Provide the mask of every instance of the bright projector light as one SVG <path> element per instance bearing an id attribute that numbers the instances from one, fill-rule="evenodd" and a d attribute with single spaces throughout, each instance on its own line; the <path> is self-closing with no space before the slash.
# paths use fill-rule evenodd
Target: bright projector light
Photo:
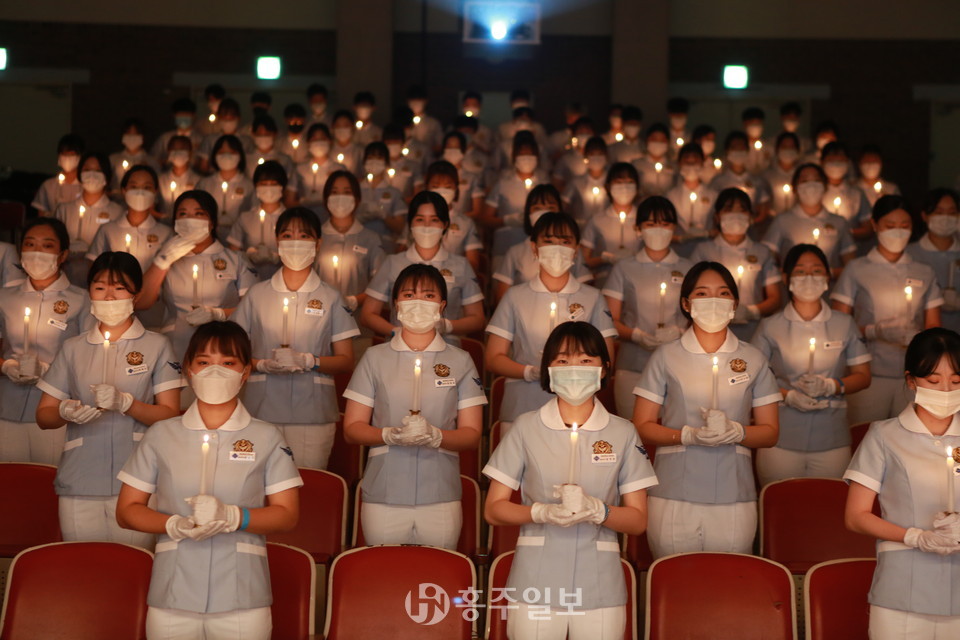
<path id="1" fill-rule="evenodd" d="M 506 21 L 502 20 L 496 20 L 491 24 L 490 31 L 492 39 L 500 41 L 504 39 L 507 35 L 508 29 Z"/>
<path id="2" fill-rule="evenodd" d="M 749 81 L 749 72 L 748 67 L 741 65 L 725 65 L 723 75 L 723 83 L 725 88 L 730 89 L 743 89 L 747 88 Z"/>
<path id="3" fill-rule="evenodd" d="M 260 79 L 278 79 L 281 74 L 281 58 L 274 56 L 264 56 L 257 59 L 257 77 Z"/>

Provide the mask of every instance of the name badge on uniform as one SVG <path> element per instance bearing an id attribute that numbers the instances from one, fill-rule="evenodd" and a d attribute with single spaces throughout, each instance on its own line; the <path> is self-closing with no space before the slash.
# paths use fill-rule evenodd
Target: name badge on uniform
<path id="1" fill-rule="evenodd" d="M 569 320 L 574 321 L 582 317 L 585 313 L 585 308 L 581 304 L 577 303 L 573 303 L 569 305 Z"/>
<path id="2" fill-rule="evenodd" d="M 445 378 L 440 378 L 435 380 L 435 388 L 456 387 L 456 378 L 450 377 Z"/>
<path id="3" fill-rule="evenodd" d="M 68 326 L 66 322 L 60 321 L 50 317 L 47 321 L 47 324 L 61 331 L 65 331 Z"/>
<path id="4" fill-rule="evenodd" d="M 234 442 L 228 457 L 230 461 L 252 462 L 256 460 L 256 455 L 253 443 L 245 439 L 241 439 Z"/>
<path id="5" fill-rule="evenodd" d="M 352 248 L 355 253 L 362 255 L 367 255 L 368 253 L 368 248 L 362 246 L 356 245 L 355 244 Z"/>
<path id="6" fill-rule="evenodd" d="M 226 273 L 222 272 L 216 272 L 216 280 L 234 280 L 237 276 L 234 274 Z"/>
<path id="7" fill-rule="evenodd" d="M 678 271 L 672 271 L 670 281 L 674 284 L 682 284 L 684 278 L 684 274 Z"/>
<path id="8" fill-rule="evenodd" d="M 732 386 L 742 384 L 748 382 L 750 379 L 750 374 L 745 372 L 743 373 L 729 377 L 728 380 L 729 385 Z"/>
<path id="9" fill-rule="evenodd" d="M 129 366 L 125 369 L 126 375 L 137 375 L 149 372 L 149 366 L 145 364 L 134 366 Z"/>
<path id="10" fill-rule="evenodd" d="M 824 350 L 837 350 L 843 347 L 843 341 L 826 341 L 823 346 Z"/>
<path id="11" fill-rule="evenodd" d="M 762 269 L 762 265 L 758 263 L 749 263 L 745 266 L 747 271 L 758 272 Z"/>
<path id="12" fill-rule="evenodd" d="M 594 464 L 607 464 L 616 463 L 617 455 L 613 450 L 612 445 L 606 441 L 602 440 L 598 440 L 592 444 L 591 462 Z"/>
<path id="13" fill-rule="evenodd" d="M 916 287 L 919 288 L 923 288 L 924 281 L 911 278 L 906 278 L 906 286 Z"/>
<path id="14" fill-rule="evenodd" d="M 318 317 L 322 317 L 325 312 L 322 301 L 315 299 L 309 300 L 305 309 L 305 314 L 314 316 Z"/>

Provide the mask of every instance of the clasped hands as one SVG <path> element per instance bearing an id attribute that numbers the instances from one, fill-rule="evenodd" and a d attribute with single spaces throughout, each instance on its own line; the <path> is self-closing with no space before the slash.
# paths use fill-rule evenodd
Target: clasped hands
<path id="1" fill-rule="evenodd" d="M 313 369 L 315 362 L 314 354 L 295 351 L 289 348 L 283 347 L 273 350 L 272 358 L 260 360 L 257 365 L 257 370 L 262 373 L 273 374 L 286 374 L 299 373 Z"/>
<path id="2" fill-rule="evenodd" d="M 586 494 L 579 485 L 572 484 L 554 485 L 553 497 L 561 499 L 561 503 L 546 503 L 536 502 L 531 505 L 531 516 L 534 523 L 543 524 L 551 524 L 562 527 L 568 527 L 581 522 L 591 522 L 598 525 L 606 520 L 607 508 L 601 499 Z"/>
<path id="3" fill-rule="evenodd" d="M 439 448 L 442 442 L 442 431 L 428 422 L 421 414 L 404 416 L 401 427 L 386 427 L 381 430 L 384 443 L 388 445 L 403 446 L 424 446 L 432 448 Z"/>
<path id="4" fill-rule="evenodd" d="M 955 513 L 938 512 L 934 518 L 934 529 L 924 530 L 914 527 L 908 528 L 904 538 L 904 544 L 913 548 L 917 548 L 923 552 L 934 553 L 941 555 L 951 555 L 960 552 L 960 514 Z"/>
<path id="5" fill-rule="evenodd" d="M 172 540 L 177 541 L 189 538 L 198 541 L 205 540 L 217 534 L 233 532 L 239 528 L 241 521 L 241 509 L 235 505 L 226 505 L 214 496 L 206 495 L 197 495 L 184 499 L 192 508 L 192 516 L 171 515 L 166 522 L 166 531 Z"/>
<path id="6" fill-rule="evenodd" d="M 700 427 L 683 426 L 681 432 L 681 443 L 687 446 L 694 445 L 707 446 L 711 447 L 738 443 L 745 438 L 745 430 L 742 424 L 728 419 L 724 412 L 718 409 L 700 409 L 704 422 L 704 426 Z"/>

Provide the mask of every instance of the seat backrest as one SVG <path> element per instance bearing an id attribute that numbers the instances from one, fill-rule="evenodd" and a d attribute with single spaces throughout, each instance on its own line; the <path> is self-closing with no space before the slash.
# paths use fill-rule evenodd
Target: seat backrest
<path id="1" fill-rule="evenodd" d="M 490 392 L 489 419 L 489 424 L 492 425 L 500 419 L 500 415 L 505 389 L 506 378 L 502 376 L 498 376 L 493 381 L 491 385 Z"/>
<path id="2" fill-rule="evenodd" d="M 844 522 L 844 512 L 848 488 L 844 481 L 834 478 L 794 478 L 771 483 L 762 489 L 760 499 L 761 555 L 784 565 L 793 573 L 802 574 L 815 564 L 829 560 L 854 557 L 870 557 L 875 555 L 875 541 L 871 537 L 848 530 Z"/>
<path id="3" fill-rule="evenodd" d="M 602 388 L 597 392 L 596 396 L 607 411 L 613 415 L 618 415 L 617 410 L 614 392 L 614 380 L 615 376 L 610 376 L 605 382 Z M 625 418 L 629 420 L 633 416 L 626 416 Z"/>
<path id="4" fill-rule="evenodd" d="M 153 555 L 144 549 L 124 544 L 100 542 L 59 542 L 31 548 L 19 553 L 11 565 L 0 627 L 0 636 L 5 640 L 34 640 L 40 638 L 70 638 L 74 640 L 139 640 L 145 637 L 146 601 L 151 576 Z"/>
<path id="5" fill-rule="evenodd" d="M 0 463 L 0 514 L 5 514 L 0 525 L 0 557 L 12 558 L 24 549 L 62 540 L 58 514 L 58 499 L 54 489 L 54 482 L 57 470 L 55 466 L 29 463 Z"/>
<path id="6" fill-rule="evenodd" d="M 459 451 L 460 474 L 479 480 L 480 478 L 480 452 L 482 437 L 478 442 L 476 447 L 471 449 L 463 450 Z"/>
<path id="7" fill-rule="evenodd" d="M 855 452 L 864 438 L 872 423 L 862 423 L 853 426 L 850 428 L 851 442 L 851 453 Z"/>
<path id="8" fill-rule="evenodd" d="M 363 448 L 359 445 L 347 443 L 344 436 L 342 418 L 336 423 L 334 441 L 329 458 L 327 469 L 343 478 L 349 487 L 354 487 L 362 475 L 363 465 Z"/>
<path id="9" fill-rule="evenodd" d="M 625 550 L 627 559 L 635 569 L 637 571 L 646 571 L 652 563 L 654 559 L 650 550 L 646 532 L 638 536 L 632 535 L 626 536 Z"/>
<path id="10" fill-rule="evenodd" d="M 354 549 L 341 554 L 333 562 L 328 590 L 327 615 L 324 637 L 328 640 L 354 640 L 362 638 L 389 638 L 393 640 L 469 640 L 474 625 L 463 615 L 466 610 L 455 607 L 454 599 L 476 588 L 476 575 L 472 562 L 464 555 L 451 551 L 430 547 L 389 545 Z"/>
<path id="11" fill-rule="evenodd" d="M 302 549 L 311 555 L 315 562 L 327 564 L 345 548 L 348 499 L 348 488 L 343 478 L 331 472 L 317 469 L 299 468 L 304 484 L 300 489 L 300 517 L 296 527 L 290 532 L 270 534 L 267 541 L 293 546 Z"/>
<path id="12" fill-rule="evenodd" d="M 759 557 L 730 553 L 697 552 L 677 554 L 658 559 L 651 565 L 647 579 L 646 608 L 646 639 L 651 640 L 674 640 L 678 638 L 708 638 L 715 640 L 796 640 L 796 601 L 792 576 L 783 565 Z"/>
<path id="13" fill-rule="evenodd" d="M 867 599 L 876 565 L 876 560 L 872 558 L 833 560 L 815 565 L 807 573 L 804 580 L 805 638 L 809 640 L 828 640 L 836 638 L 853 639 L 868 637 L 869 615 L 869 604 Z"/>
<path id="14" fill-rule="evenodd" d="M 481 381 L 485 381 L 484 350 L 484 346 L 482 342 L 472 338 L 466 337 L 461 337 L 461 348 L 469 354 L 473 360 L 476 369 L 480 377 Z"/>
<path id="15" fill-rule="evenodd" d="M 315 632 L 315 594 L 316 568 L 312 556 L 301 549 L 287 545 L 268 542 L 267 551 L 273 601 L 271 608 L 273 627 L 271 640 L 306 640 Z"/>

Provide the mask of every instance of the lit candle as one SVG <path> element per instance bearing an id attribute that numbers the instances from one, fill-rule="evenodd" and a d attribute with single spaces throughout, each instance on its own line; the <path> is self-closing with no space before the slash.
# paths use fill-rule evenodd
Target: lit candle
<path id="1" fill-rule="evenodd" d="M 840 196 L 834 197 L 833 204 L 835 208 L 835 209 L 834 213 L 839 214 L 840 208 L 842 204 L 842 200 Z"/>
<path id="2" fill-rule="evenodd" d="M 121 164 L 123 172 L 127 171 L 129 167 L 129 163 L 127 160 L 123 160 Z"/>
<path id="3" fill-rule="evenodd" d="M 216 115 L 212 113 L 208 116 L 208 121 L 211 123 L 215 123 L 216 119 Z"/>
<path id="4" fill-rule="evenodd" d="M 571 138 L 571 146 L 572 148 L 576 148 L 578 145 L 578 138 L 574 136 L 574 137 Z"/>
<path id="5" fill-rule="evenodd" d="M 300 144 L 300 140 L 295 138 L 291 141 L 291 146 L 295 152 L 298 148 Z"/>
<path id="6" fill-rule="evenodd" d="M 23 348 L 24 355 L 29 352 L 30 344 L 30 321 L 31 311 L 30 307 L 25 307 L 24 312 Z"/>
<path id="7" fill-rule="evenodd" d="M 289 348 L 288 333 L 289 300 L 288 298 L 284 298 L 283 301 L 282 326 L 282 335 L 281 348 Z"/>
<path id="8" fill-rule="evenodd" d="M 600 193 L 600 189 L 598 186 L 594 186 L 593 188 L 592 186 L 592 193 L 595 201 L 599 200 Z"/>
<path id="9" fill-rule="evenodd" d="M 404 147 L 401 152 L 403 156 L 408 156 L 410 152 L 409 148 L 408 147 Z"/>
<path id="10" fill-rule="evenodd" d="M 676 146 L 681 148 L 684 144 L 684 138 L 680 137 L 676 137 Z"/>
<path id="11" fill-rule="evenodd" d="M 816 337 L 811 337 L 809 341 L 809 348 L 808 371 L 809 374 L 813 374 L 814 370 L 814 361 L 816 346 Z"/>
<path id="12" fill-rule="evenodd" d="M 467 117 L 473 117 L 474 115 L 473 111 L 472 110 L 468 110 L 463 114 Z"/>
<path id="13" fill-rule="evenodd" d="M 371 173 L 367 173 L 366 176 L 368 183 L 370 183 L 373 181 L 374 175 Z"/>
<path id="14" fill-rule="evenodd" d="M 193 297 L 192 306 L 194 309 L 199 308 L 198 278 L 198 274 L 199 268 L 198 264 L 194 264 L 192 268 L 193 290 Z"/>
<path id="15" fill-rule="evenodd" d="M 170 182 L 170 187 L 171 195 L 172 199 L 175 199 L 176 195 L 177 184 L 175 180 Z"/>
<path id="16" fill-rule="evenodd" d="M 762 149 L 763 145 L 761 140 L 756 140 L 753 145 L 755 150 L 759 151 Z"/>
<path id="17" fill-rule="evenodd" d="M 693 226 L 699 227 L 701 225 L 694 225 L 694 218 L 695 214 L 694 212 L 695 208 L 695 204 L 698 198 L 698 194 L 695 192 L 691 192 L 689 196 L 690 206 L 690 221 Z"/>
<path id="18" fill-rule="evenodd" d="M 260 165 L 264 164 L 265 160 L 263 157 L 259 157 L 258 160 L 258 165 Z"/>
<path id="19" fill-rule="evenodd" d="M 906 301 L 909 305 L 912 302 L 913 294 L 912 286 L 907 285 L 904 289 L 904 290 Z"/>
<path id="20" fill-rule="evenodd" d="M 393 169 L 392 167 L 387 169 L 387 173 L 389 178 L 392 180 L 394 177 L 396 172 L 394 168 Z"/>
<path id="21" fill-rule="evenodd" d="M 63 185 L 65 181 L 65 176 L 63 173 L 59 173 L 58 176 L 58 181 L 59 185 Z"/>
<path id="22" fill-rule="evenodd" d="M 319 164 L 315 162 L 311 164 L 312 176 L 312 185 L 311 189 L 313 193 L 317 191 L 316 184 L 317 179 L 317 175 L 319 168 Z"/>
<path id="23" fill-rule="evenodd" d="M 261 209 L 259 213 L 261 231 L 260 236 L 260 245 L 266 245 L 265 240 L 266 234 L 265 230 L 266 226 L 265 220 L 266 218 L 266 214 L 265 210 Z"/>
<path id="24" fill-rule="evenodd" d="M 623 134 L 618 132 L 619 133 L 616 133 L 614 137 L 616 141 L 617 142 L 621 142 L 623 139 Z"/>
<path id="25" fill-rule="evenodd" d="M 720 170 L 722 166 L 722 161 L 718 158 L 713 160 L 713 164 L 716 170 Z"/>
<path id="26" fill-rule="evenodd" d="M 104 340 L 103 344 L 104 348 L 103 353 L 103 359 L 102 376 L 103 384 L 108 384 L 109 378 L 109 364 L 110 336 L 110 331 L 104 331 Z"/>
<path id="27" fill-rule="evenodd" d="M 659 191 L 660 186 L 661 174 L 664 165 L 660 162 L 656 162 L 654 166 L 656 173 L 656 185 Z"/>
<path id="28" fill-rule="evenodd" d="M 334 274 L 334 278 L 339 290 L 341 284 L 340 279 L 340 274 L 339 265 L 340 259 L 338 255 L 333 255 L 332 259 Z"/>
<path id="29" fill-rule="evenodd" d="M 665 297 L 667 289 L 667 285 L 666 282 L 661 282 L 659 289 L 659 303 L 658 324 L 658 328 L 663 328 L 665 325 Z"/>
<path id="30" fill-rule="evenodd" d="M 744 271 L 744 267 L 742 264 L 737 266 L 737 282 L 738 290 L 742 288 L 742 282 Z M 740 294 L 742 297 L 742 290 Z"/>
<path id="31" fill-rule="evenodd" d="M 556 327 L 557 313 L 557 304 L 555 301 L 550 303 L 550 324 L 551 332 Z"/>
<path id="32" fill-rule="evenodd" d="M 718 359 L 719 357 L 715 356 L 712 359 L 712 388 L 711 409 L 717 409 L 718 407 L 719 370 Z"/>
<path id="33" fill-rule="evenodd" d="M 876 194 L 878 195 L 881 193 L 882 189 L 882 184 L 879 180 L 874 183 L 873 187 Z"/>
<path id="34" fill-rule="evenodd" d="M 82 229 L 82 222 L 86 209 L 86 208 L 82 203 L 79 207 L 78 216 L 77 232 L 76 237 L 79 241 L 81 239 Z"/>
<path id="35" fill-rule="evenodd" d="M 955 472 L 956 462 L 954 459 L 952 447 L 946 447 L 947 479 L 947 492 L 946 513 L 952 513 L 955 511 Z"/>
<path id="36" fill-rule="evenodd" d="M 419 125 L 421 121 L 421 117 L 419 115 L 415 115 L 412 120 L 414 125 Z"/>
<path id="37" fill-rule="evenodd" d="M 209 447 L 210 449 L 209 441 L 210 437 L 209 434 L 204 434 L 201 449 L 200 491 L 199 489 L 199 495 L 207 495 L 207 473 L 208 467 Z"/>
<path id="38" fill-rule="evenodd" d="M 814 242 L 815 245 L 818 246 L 819 238 L 821 233 L 819 228 L 815 228 L 812 233 Z"/>
<path id="39" fill-rule="evenodd" d="M 364 124 L 361 120 L 357 120 L 355 124 L 355 126 L 357 130 L 361 130 L 363 128 Z"/>
<path id="40" fill-rule="evenodd" d="M 792 188 L 791 184 L 784 184 L 782 187 L 782 199 L 783 197 L 782 209 L 789 207 L 790 203 Z"/>
<path id="41" fill-rule="evenodd" d="M 421 395 L 421 361 L 419 358 L 415 360 L 413 390 L 413 406 L 410 414 L 417 415 L 420 413 Z"/>
<path id="42" fill-rule="evenodd" d="M 530 178 L 526 178 L 524 181 L 525 188 L 529 190 L 531 189 L 533 184 L 533 180 Z"/>
<path id="43" fill-rule="evenodd" d="M 222 196 L 221 215 L 226 208 L 226 196 L 229 186 L 227 181 L 223 181 L 221 184 Z"/>
<path id="44" fill-rule="evenodd" d="M 570 450 L 568 474 L 568 484 L 576 484 L 576 466 L 578 455 L 578 425 L 575 421 L 572 425 L 570 433 Z"/>
<path id="45" fill-rule="evenodd" d="M 125 237 L 125 248 L 126 252 L 130 253 L 132 237 L 131 234 L 126 234 Z"/>
<path id="46" fill-rule="evenodd" d="M 337 156 L 337 159 L 338 163 L 343 163 L 344 159 L 344 155 L 343 153 L 339 153 Z"/>
<path id="47" fill-rule="evenodd" d="M 619 214 L 619 218 L 621 226 L 620 231 L 620 249 L 625 249 L 625 228 L 626 212 L 620 210 Z"/>

